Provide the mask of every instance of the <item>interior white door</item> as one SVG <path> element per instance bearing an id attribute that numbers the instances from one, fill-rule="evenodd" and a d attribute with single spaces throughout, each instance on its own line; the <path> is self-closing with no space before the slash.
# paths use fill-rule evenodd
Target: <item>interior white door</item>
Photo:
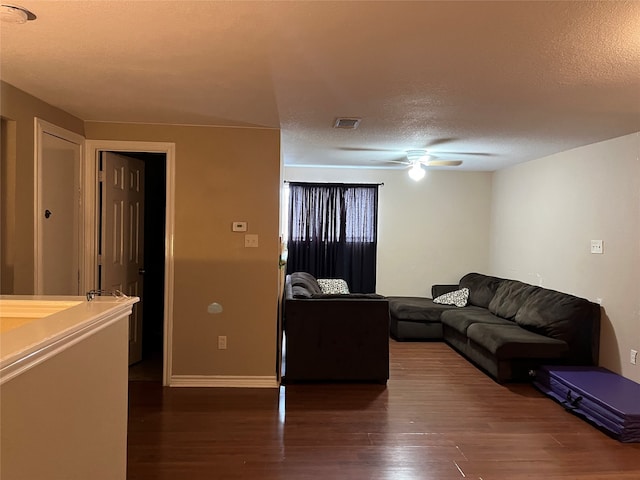
<path id="1" fill-rule="evenodd" d="M 118 290 L 130 296 L 138 296 L 141 300 L 133 308 L 133 312 L 130 317 L 129 340 L 129 364 L 140 361 L 142 357 L 143 301 L 144 257 L 144 161 L 111 152 L 102 152 L 102 202 L 101 276 L 100 286 L 102 290 Z"/>
<path id="2" fill-rule="evenodd" d="M 79 295 L 80 281 L 79 263 L 80 253 L 80 220 L 81 216 L 80 191 L 80 161 L 81 149 L 80 145 L 43 131 L 41 138 L 41 149 L 39 163 L 39 175 L 40 199 L 37 211 L 40 248 L 40 263 L 38 293 L 48 295 Z"/>

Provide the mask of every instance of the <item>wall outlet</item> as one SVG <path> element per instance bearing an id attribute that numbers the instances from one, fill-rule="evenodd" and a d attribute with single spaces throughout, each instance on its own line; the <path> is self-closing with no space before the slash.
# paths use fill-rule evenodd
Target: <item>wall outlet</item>
<path id="1" fill-rule="evenodd" d="M 602 254 L 603 252 L 603 241 L 601 240 L 591 240 L 591 253 L 594 254 Z"/>
<path id="2" fill-rule="evenodd" d="M 218 336 L 218 349 L 227 349 L 227 336 Z"/>
<path id="3" fill-rule="evenodd" d="M 630 352 L 630 363 L 634 365 L 638 364 L 637 363 L 638 351 L 632 349 Z"/>

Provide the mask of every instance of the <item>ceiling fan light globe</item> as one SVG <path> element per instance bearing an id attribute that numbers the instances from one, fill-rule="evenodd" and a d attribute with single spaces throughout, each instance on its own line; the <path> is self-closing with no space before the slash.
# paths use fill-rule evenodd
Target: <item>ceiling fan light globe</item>
<path id="1" fill-rule="evenodd" d="M 415 181 L 419 181 L 420 180 L 424 177 L 426 173 L 422 166 L 419 162 L 416 162 L 411 168 L 408 173 L 410 178 Z"/>

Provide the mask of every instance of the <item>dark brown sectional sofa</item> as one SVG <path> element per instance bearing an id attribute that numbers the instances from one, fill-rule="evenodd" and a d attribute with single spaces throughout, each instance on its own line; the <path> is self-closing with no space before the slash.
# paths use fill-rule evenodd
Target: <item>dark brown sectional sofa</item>
<path id="1" fill-rule="evenodd" d="M 434 298 L 444 293 L 464 288 L 469 288 L 468 305 L 463 307 L 435 304 L 430 298 L 410 297 L 388 297 L 392 337 L 398 340 L 443 340 L 493 377 L 499 382 L 528 380 L 531 371 L 543 364 L 598 365 L 600 326 L 600 306 L 583 298 L 517 281 L 473 273 L 463 276 L 458 285 L 434 285 L 431 292 Z"/>

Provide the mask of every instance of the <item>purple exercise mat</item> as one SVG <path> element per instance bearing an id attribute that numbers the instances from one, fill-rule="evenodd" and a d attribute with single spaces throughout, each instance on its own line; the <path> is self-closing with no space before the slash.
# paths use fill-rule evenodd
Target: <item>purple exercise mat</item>
<path id="1" fill-rule="evenodd" d="M 562 403 L 567 409 L 588 419 L 619 440 L 626 442 L 640 442 L 640 384 L 632 381 L 601 367 L 563 366 L 543 366 L 537 371 L 534 385 L 546 394 Z"/>

